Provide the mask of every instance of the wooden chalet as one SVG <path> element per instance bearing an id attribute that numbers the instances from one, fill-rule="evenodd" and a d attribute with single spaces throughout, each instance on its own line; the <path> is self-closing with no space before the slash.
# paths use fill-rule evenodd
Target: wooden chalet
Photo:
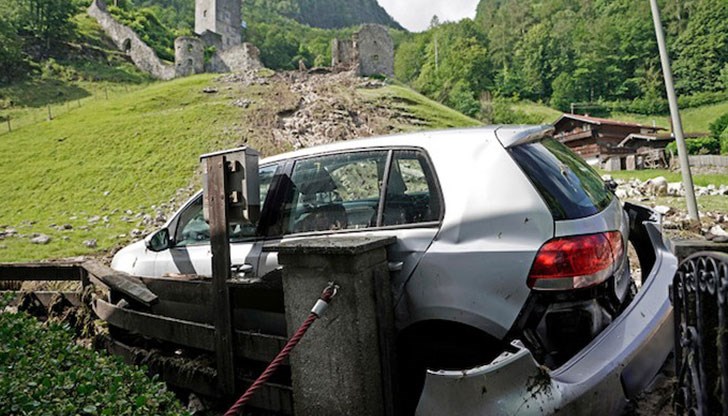
<path id="1" fill-rule="evenodd" d="M 620 159 L 636 154 L 640 146 L 634 147 L 637 142 L 641 145 L 647 143 L 647 147 L 663 149 L 669 141 L 658 139 L 658 133 L 667 129 L 659 127 L 654 127 L 608 119 L 572 114 L 564 114 L 554 123 L 555 129 L 555 137 L 574 151 L 592 165 L 600 165 L 611 158 Z"/>

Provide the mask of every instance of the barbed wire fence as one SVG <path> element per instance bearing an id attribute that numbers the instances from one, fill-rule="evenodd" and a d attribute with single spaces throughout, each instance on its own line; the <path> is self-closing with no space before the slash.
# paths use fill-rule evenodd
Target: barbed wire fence
<path id="1" fill-rule="evenodd" d="M 0 137 L 42 122 L 50 122 L 64 115 L 101 101 L 107 101 L 129 93 L 133 91 L 135 87 L 124 86 L 120 87 L 116 86 L 111 88 L 106 88 L 95 91 L 88 96 L 56 102 L 48 103 L 43 106 L 33 107 L 11 107 L 0 110 Z"/>

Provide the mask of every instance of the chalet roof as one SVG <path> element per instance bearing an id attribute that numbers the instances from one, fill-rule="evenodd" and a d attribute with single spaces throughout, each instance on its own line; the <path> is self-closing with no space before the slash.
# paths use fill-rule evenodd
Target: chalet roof
<path id="1" fill-rule="evenodd" d="M 670 137 L 655 136 L 639 134 L 635 134 L 633 133 L 626 137 L 623 141 L 619 143 L 618 147 L 625 147 L 629 142 L 633 141 L 656 142 L 664 143 L 666 145 L 674 140 L 674 138 Z"/>
<path id="2" fill-rule="evenodd" d="M 642 129 L 663 130 L 667 130 L 661 127 L 645 126 L 640 124 L 625 122 L 617 120 L 601 118 L 572 114 L 564 113 L 559 119 L 554 122 L 554 126 L 565 120 L 574 120 L 595 125 L 607 125 L 638 128 Z"/>

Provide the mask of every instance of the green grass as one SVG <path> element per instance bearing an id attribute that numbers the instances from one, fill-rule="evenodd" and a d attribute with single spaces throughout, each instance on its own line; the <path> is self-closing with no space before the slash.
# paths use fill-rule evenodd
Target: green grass
<path id="1" fill-rule="evenodd" d="M 709 133 L 709 124 L 719 117 L 723 114 L 728 113 L 728 101 L 725 102 L 680 110 L 683 127 L 686 133 Z M 655 125 L 669 129 L 670 127 L 670 120 L 669 115 L 662 115 L 650 116 L 622 113 L 615 113 L 612 117 L 621 120 L 635 122 L 646 125 Z"/>
<path id="2" fill-rule="evenodd" d="M 728 113 L 728 101 L 725 102 L 681 110 L 681 117 L 685 132 L 692 133 L 705 133 L 709 132 L 709 124 L 719 117 L 723 114 Z M 563 112 L 549 107 L 545 105 L 526 101 L 522 101 L 512 107 L 516 110 L 519 110 L 529 115 L 533 115 L 546 123 L 553 123 Z M 649 126 L 655 125 L 661 127 L 670 129 L 670 119 L 669 114 L 659 115 L 645 115 L 626 113 L 614 113 L 608 118 L 629 122 L 633 122 Z"/>
<path id="3" fill-rule="evenodd" d="M 661 176 L 666 178 L 670 182 L 682 182 L 681 172 L 677 171 L 673 171 L 656 169 L 654 170 L 620 171 L 616 171 L 610 172 L 600 171 L 601 174 L 606 174 L 610 175 L 615 179 L 621 179 L 625 180 L 636 179 L 643 181 Z M 718 173 L 708 174 L 693 174 L 693 181 L 696 186 L 706 186 L 712 184 L 717 186 L 724 185 L 728 185 L 728 172 L 719 174 Z"/>
<path id="4" fill-rule="evenodd" d="M 105 249 L 128 242 L 128 238 L 117 238 L 135 227 L 136 221 L 121 221 L 126 209 L 155 215 L 150 206 L 169 200 L 177 189 L 187 186 L 198 168 L 198 155 L 232 145 L 240 138 L 231 127 L 236 126 L 243 110 L 231 105 L 232 93 L 204 94 L 201 89 L 213 82 L 215 75 L 203 75 L 157 84 L 107 100 L 98 100 L 66 113 L 50 121 L 46 121 L 0 136 L 0 193 L 3 197 L 0 224 L 16 228 L 20 234 L 45 233 L 54 239 L 47 245 L 32 245 L 28 238 L 7 238 L 0 243 L 7 248 L 0 250 L 0 261 L 17 261 L 88 254 L 95 250 L 84 247 L 83 241 L 96 238 L 99 248 Z M 109 221 L 90 224 L 88 220 L 94 216 L 109 216 Z M 61 232 L 50 226 L 54 225 L 70 224 L 74 229 Z"/>
<path id="5" fill-rule="evenodd" d="M 708 212 L 728 214 L 728 197 L 724 196 L 706 195 L 704 196 L 696 196 L 699 211 L 704 214 Z M 681 197 L 658 197 L 655 201 L 655 205 L 663 205 L 672 207 L 672 208 L 687 212 L 687 204 L 685 198 Z"/>
<path id="6" fill-rule="evenodd" d="M 516 111 L 519 111 L 524 113 L 537 119 L 539 123 L 550 124 L 556 121 L 563 113 L 560 111 L 549 107 L 543 104 L 531 102 L 532 101 L 521 101 L 511 107 Z"/>
<path id="7" fill-rule="evenodd" d="M 466 116 L 448 107 L 434 101 L 406 87 L 399 85 L 390 85 L 383 88 L 373 89 L 359 89 L 358 93 L 367 100 L 373 103 L 387 102 L 387 106 L 392 107 L 412 116 L 421 121 L 421 125 L 404 124 L 400 126 L 402 131 L 410 131 L 420 129 L 440 129 L 456 127 L 466 127 L 482 125 L 478 120 Z"/>

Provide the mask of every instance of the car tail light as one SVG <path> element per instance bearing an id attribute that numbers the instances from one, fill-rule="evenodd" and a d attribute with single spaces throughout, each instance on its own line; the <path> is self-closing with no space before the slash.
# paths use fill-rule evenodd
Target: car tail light
<path id="1" fill-rule="evenodd" d="M 618 230 L 604 233 L 556 238 L 545 243 L 538 252 L 528 277 L 528 287 L 538 290 L 559 290 L 585 288 L 596 285 L 605 281 L 617 270 L 622 262 L 624 251 L 622 236 Z"/>

